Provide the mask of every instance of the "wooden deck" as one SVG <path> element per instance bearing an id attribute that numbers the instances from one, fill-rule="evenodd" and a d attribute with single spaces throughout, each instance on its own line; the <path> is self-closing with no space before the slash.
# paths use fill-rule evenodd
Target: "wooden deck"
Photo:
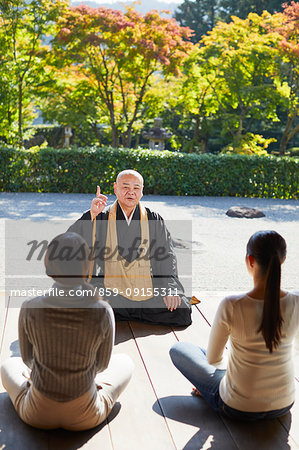
<path id="1" fill-rule="evenodd" d="M 296 369 L 297 401 L 290 414 L 281 419 L 250 424 L 233 422 L 218 415 L 211 410 L 202 399 L 190 396 L 191 385 L 172 365 L 168 353 L 172 344 L 179 340 L 191 341 L 206 347 L 211 322 L 220 298 L 217 294 L 201 299 L 201 303 L 193 307 L 193 325 L 186 329 L 174 329 L 164 326 L 152 326 L 134 322 L 123 322 L 117 324 L 115 353 L 128 353 L 136 364 L 131 382 L 120 398 L 106 422 L 97 428 L 84 432 L 70 432 L 63 430 L 43 431 L 29 427 L 20 420 L 14 410 L 7 394 L 1 385 L 0 394 L 0 450 L 63 450 L 83 449 L 120 450 L 156 450 L 181 449 L 260 450 L 267 449 L 272 450 L 299 449 L 299 359 L 296 355 Z M 14 307 L 14 301 L 12 297 L 6 309 L 3 295 L 0 304 L 0 325 L 1 361 L 10 356 L 18 356 L 17 325 L 19 309 Z"/>

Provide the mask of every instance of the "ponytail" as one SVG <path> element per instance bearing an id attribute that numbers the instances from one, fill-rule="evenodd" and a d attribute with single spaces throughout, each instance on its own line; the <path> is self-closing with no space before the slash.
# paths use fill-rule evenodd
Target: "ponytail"
<path id="1" fill-rule="evenodd" d="M 285 258 L 286 254 L 286 243 L 283 237 L 274 231 L 259 231 L 250 238 L 247 245 L 247 255 L 252 255 L 256 260 L 261 269 L 261 273 L 265 275 L 266 282 L 265 289 L 263 311 L 261 324 L 257 330 L 262 333 L 266 346 L 271 354 L 279 344 L 281 339 L 281 330 L 283 319 L 281 314 L 280 301 L 281 265 Z"/>
<path id="2" fill-rule="evenodd" d="M 281 265 L 280 258 L 276 252 L 271 258 L 266 275 L 266 285 L 265 290 L 263 311 L 261 324 L 258 330 L 262 332 L 266 345 L 270 353 L 279 345 L 281 336 L 281 328 L 283 320 L 281 315 L 280 304 L 280 292 L 281 270 Z"/>

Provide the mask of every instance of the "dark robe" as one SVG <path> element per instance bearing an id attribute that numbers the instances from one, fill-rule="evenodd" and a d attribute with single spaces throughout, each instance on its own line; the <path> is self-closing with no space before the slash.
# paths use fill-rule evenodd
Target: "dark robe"
<path id="1" fill-rule="evenodd" d="M 149 254 L 153 286 L 155 293 L 160 293 L 149 300 L 139 301 L 132 301 L 120 295 L 108 295 L 104 285 L 105 261 L 105 255 L 108 219 L 110 206 L 96 217 L 96 241 L 94 249 L 94 263 L 91 284 L 97 286 L 99 294 L 104 293 L 104 298 L 109 301 L 114 311 L 116 320 L 140 320 L 144 322 L 177 326 L 187 326 L 191 324 L 191 307 L 184 293 L 184 289 L 178 278 L 177 269 L 177 262 L 170 234 L 165 225 L 161 216 L 147 208 L 150 240 Z M 134 212 L 129 226 L 121 209 L 117 204 L 116 223 L 119 254 L 130 263 L 139 255 L 141 240 L 140 211 L 138 206 Z M 90 248 L 92 247 L 92 224 L 90 212 L 86 211 L 68 230 L 80 234 L 86 241 Z M 168 310 L 163 300 L 164 295 L 180 295 L 182 303 L 180 307 L 173 311 Z"/>

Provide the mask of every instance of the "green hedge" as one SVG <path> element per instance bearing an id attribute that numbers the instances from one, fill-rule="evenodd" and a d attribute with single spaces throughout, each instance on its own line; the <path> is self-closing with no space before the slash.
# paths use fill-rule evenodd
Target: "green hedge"
<path id="1" fill-rule="evenodd" d="M 113 183 L 118 172 L 126 168 L 137 169 L 145 178 L 145 194 L 179 195 L 267 197 L 280 198 L 298 198 L 299 158 L 267 156 L 248 156 L 238 155 L 188 154 L 165 151 L 135 150 L 92 147 L 88 148 L 67 149 L 17 150 L 6 148 L 0 148 L 0 165 L 1 169 L 0 190 L 5 191 L 92 193 L 96 191 L 96 184 L 100 184 L 103 193 L 113 193 Z"/>

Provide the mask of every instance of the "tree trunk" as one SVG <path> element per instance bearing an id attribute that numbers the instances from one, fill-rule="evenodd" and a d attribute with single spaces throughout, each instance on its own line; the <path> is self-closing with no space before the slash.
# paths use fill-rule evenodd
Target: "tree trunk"
<path id="1" fill-rule="evenodd" d="M 279 156 L 284 156 L 286 151 L 286 148 L 288 140 L 288 136 L 285 129 L 285 133 L 284 131 L 282 138 L 280 142 L 279 152 Z"/>
<path id="2" fill-rule="evenodd" d="M 107 100 L 106 105 L 107 105 L 110 117 L 110 121 L 112 136 L 112 144 L 111 142 L 112 147 L 116 148 L 119 146 L 119 142 L 117 128 L 115 122 L 114 109 L 114 105 L 113 92 L 109 91 L 107 91 Z"/>
<path id="3" fill-rule="evenodd" d="M 118 137 L 117 130 L 115 124 L 111 124 L 112 134 L 112 147 L 117 148 L 118 146 Z"/>
<path id="4" fill-rule="evenodd" d="M 236 134 L 237 139 L 239 140 L 241 138 L 243 130 L 243 112 L 240 116 L 239 121 L 239 125 L 238 130 Z"/>
<path id="5" fill-rule="evenodd" d="M 239 123 L 237 131 L 233 136 L 233 141 L 232 146 L 233 144 L 233 149 L 235 152 L 236 146 L 238 146 L 242 136 L 243 130 L 243 123 L 245 115 L 245 111 L 244 108 L 241 108 L 241 112 L 239 116 Z"/>
<path id="6" fill-rule="evenodd" d="M 136 137 L 135 146 L 134 148 L 138 148 L 140 144 L 140 135 L 139 133 Z"/>
<path id="7" fill-rule="evenodd" d="M 110 113 L 110 121 L 112 136 L 112 144 L 111 142 L 112 147 L 116 148 L 119 146 L 119 142 L 117 129 L 114 118 L 114 113 L 113 109 L 109 111 Z"/>
<path id="8" fill-rule="evenodd" d="M 131 147 L 132 135 L 132 128 L 129 124 L 129 126 L 125 133 L 124 131 L 123 137 L 124 135 L 124 145 L 126 148 L 130 148 Z"/>
<path id="9" fill-rule="evenodd" d="M 199 132 L 200 119 L 199 115 L 196 115 L 196 120 L 194 128 L 193 136 L 193 140 L 195 141 L 198 140 Z"/>
<path id="10" fill-rule="evenodd" d="M 139 108 L 142 102 L 144 97 L 147 84 L 149 79 L 153 72 L 149 72 L 143 81 L 143 84 L 139 93 L 138 99 L 135 102 L 135 106 L 133 116 L 127 126 L 127 131 L 123 134 L 124 136 L 125 147 L 130 148 L 131 144 L 132 136 L 132 128 L 137 116 Z"/>
<path id="11" fill-rule="evenodd" d="M 203 151 L 204 153 L 208 153 L 208 147 L 209 135 L 208 133 L 204 133 L 203 138 Z"/>
<path id="12" fill-rule="evenodd" d="M 296 115 L 290 116 L 288 114 L 288 117 L 287 124 L 280 142 L 279 154 L 280 156 L 284 156 L 285 154 L 287 145 L 289 141 L 299 130 L 299 125 L 297 125 L 291 132 L 291 128 L 295 120 Z"/>
<path id="13" fill-rule="evenodd" d="M 98 140 L 100 146 L 102 146 L 101 140 L 101 136 L 96 122 L 94 122 L 92 126 L 95 134 Z"/>
<path id="14" fill-rule="evenodd" d="M 8 121 L 9 127 L 11 125 L 12 121 L 12 117 L 10 109 L 8 109 L 7 114 Z"/>
<path id="15" fill-rule="evenodd" d="M 22 113 L 23 99 L 23 84 L 21 80 L 19 80 L 18 93 L 18 130 L 19 146 L 22 147 L 23 145 L 23 132 L 22 125 L 23 117 Z"/>
<path id="16" fill-rule="evenodd" d="M 210 15 L 211 23 L 211 29 L 213 29 L 215 25 L 215 1 L 211 1 L 210 5 L 211 9 L 211 17 Z"/>

